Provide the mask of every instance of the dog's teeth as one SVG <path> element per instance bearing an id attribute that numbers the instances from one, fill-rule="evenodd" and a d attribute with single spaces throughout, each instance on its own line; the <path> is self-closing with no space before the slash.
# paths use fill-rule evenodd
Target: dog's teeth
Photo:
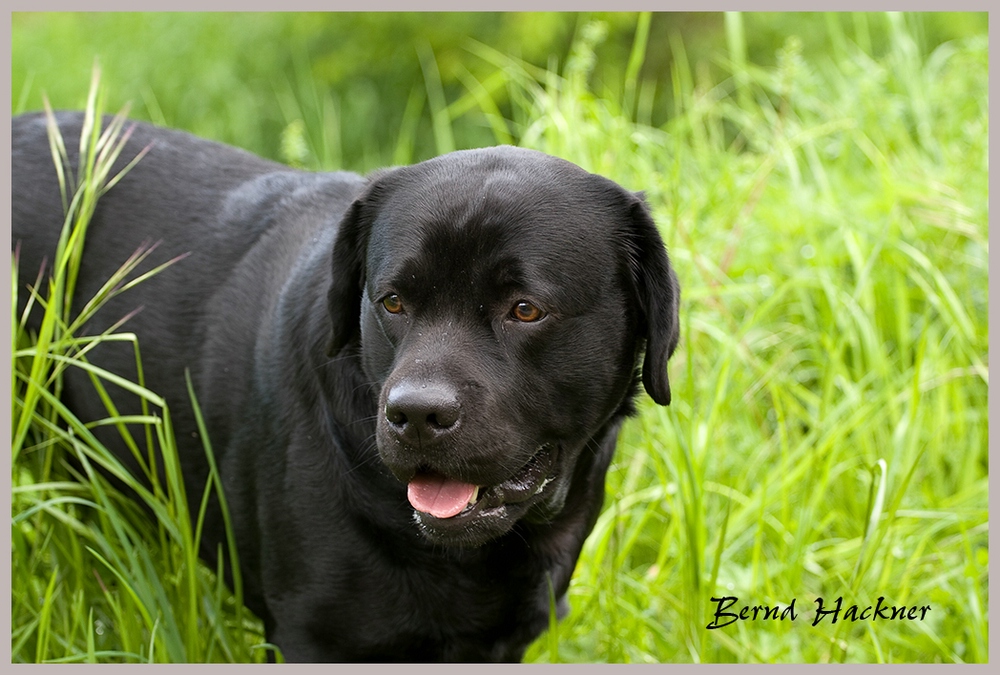
<path id="1" fill-rule="evenodd" d="M 476 486 L 471 497 L 470 498 L 469 503 L 470 505 L 475 504 L 478 498 L 480 487 Z"/>

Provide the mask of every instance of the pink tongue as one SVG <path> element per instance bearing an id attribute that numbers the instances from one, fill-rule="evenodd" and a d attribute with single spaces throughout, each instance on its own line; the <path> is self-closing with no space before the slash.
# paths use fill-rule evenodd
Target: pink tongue
<path id="1" fill-rule="evenodd" d="M 438 518 L 449 518 L 455 516 L 463 510 L 473 496 L 476 486 L 471 484 L 447 478 L 436 473 L 422 473 L 417 475 L 409 482 L 407 492 L 408 500 L 414 509 L 434 516 Z"/>

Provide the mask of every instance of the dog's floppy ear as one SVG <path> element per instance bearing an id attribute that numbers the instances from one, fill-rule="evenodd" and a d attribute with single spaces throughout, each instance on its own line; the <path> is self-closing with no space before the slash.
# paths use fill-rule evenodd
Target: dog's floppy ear
<path id="1" fill-rule="evenodd" d="M 629 262 L 635 286 L 640 314 L 640 324 L 646 334 L 646 346 L 642 369 L 642 381 L 647 392 L 656 403 L 667 406 L 670 402 L 671 395 L 666 366 L 679 341 L 679 310 L 680 286 L 676 275 L 669 262 L 666 248 L 646 205 L 642 193 L 638 193 L 633 196 L 629 214 L 631 227 Z"/>
<path id="2" fill-rule="evenodd" d="M 365 280 L 365 263 L 370 230 L 377 211 L 378 203 L 384 198 L 385 186 L 380 180 L 393 170 L 382 170 L 371 175 L 365 191 L 351 204 L 340 223 L 334 244 L 332 257 L 333 279 L 328 295 L 328 305 L 332 323 L 332 332 L 328 355 L 334 356 L 360 336 L 360 306 Z"/>
<path id="3" fill-rule="evenodd" d="M 328 305 L 332 323 L 332 334 L 328 353 L 331 357 L 335 355 L 346 345 L 354 340 L 360 332 L 360 306 L 364 281 L 364 261 L 369 224 L 363 222 L 362 215 L 363 206 L 360 198 L 353 202 L 341 222 L 335 240 L 332 259 L 333 269 L 333 281 L 328 294 Z"/>

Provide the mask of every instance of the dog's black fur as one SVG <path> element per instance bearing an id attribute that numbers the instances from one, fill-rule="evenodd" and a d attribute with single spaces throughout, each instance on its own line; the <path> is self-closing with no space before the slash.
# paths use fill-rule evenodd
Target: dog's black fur
<path id="1" fill-rule="evenodd" d="M 138 273 L 178 256 L 186 257 L 108 303 L 83 330 L 94 335 L 141 306 L 124 328 L 138 334 L 147 386 L 170 404 L 190 497 L 202 495 L 208 469 L 185 387 L 185 368 L 192 373 L 233 518 L 248 606 L 264 620 L 268 636 L 290 661 L 390 660 L 515 661 L 548 623 L 550 582 L 561 607 L 580 550 L 602 507 L 605 476 L 622 420 L 632 412 L 639 379 L 657 403 L 671 399 L 665 364 L 677 344 L 679 287 L 660 237 L 641 197 L 567 162 L 533 151 L 503 147 L 452 153 L 417 165 L 378 172 L 366 179 L 349 173 L 306 173 L 179 132 L 138 123 L 118 166 L 149 144 L 149 152 L 99 203 L 87 236 L 74 307 L 78 310 L 134 251 L 149 243 L 157 246 Z M 31 283 L 54 254 L 63 214 L 43 116 L 34 113 L 13 120 L 12 188 L 13 248 L 19 248 L 20 284 Z M 408 502 L 406 481 L 428 471 L 482 486 L 477 505 L 452 518 L 417 512 Z M 82 420 L 97 420 L 107 415 L 86 374 L 70 370 L 63 397 Z M 89 356 L 92 362 L 133 379 L 137 373 L 130 347 L 103 345 Z M 212 507 L 204 536 L 203 556 L 212 563 L 225 536 L 218 507 Z M 79 113 L 56 116 L 72 155 L 82 125 Z M 98 427 L 100 439 L 129 459 L 114 429 Z M 136 400 L 119 391 L 114 397 L 121 413 L 138 412 Z"/>

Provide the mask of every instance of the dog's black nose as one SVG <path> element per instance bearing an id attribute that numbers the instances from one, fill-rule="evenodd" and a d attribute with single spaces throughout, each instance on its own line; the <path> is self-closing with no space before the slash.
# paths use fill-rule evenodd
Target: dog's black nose
<path id="1" fill-rule="evenodd" d="M 449 385 L 440 382 L 420 383 L 405 380 L 391 387 L 387 395 L 385 409 L 386 420 L 398 433 L 411 442 L 425 442 L 430 441 L 451 430 L 460 420 L 460 405 L 456 390 Z"/>

